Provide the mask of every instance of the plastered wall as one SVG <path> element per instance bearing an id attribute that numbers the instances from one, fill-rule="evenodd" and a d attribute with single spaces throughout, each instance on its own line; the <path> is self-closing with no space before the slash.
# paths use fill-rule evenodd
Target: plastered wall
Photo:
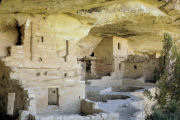
<path id="1" fill-rule="evenodd" d="M 114 59 L 113 64 L 113 71 L 112 76 L 117 78 L 121 78 L 123 77 L 124 67 L 123 68 L 124 64 L 123 66 L 122 61 L 125 61 L 127 59 L 128 55 L 133 54 L 133 50 L 129 48 L 128 41 L 128 40 L 123 38 L 114 36 L 113 39 L 113 54 L 114 58 L 113 61 Z"/>
<path id="2" fill-rule="evenodd" d="M 0 80 L 0 88 L 2 89 L 0 93 L 0 103 L 4 104 L 4 105 L 0 111 L 7 114 L 7 100 L 8 92 L 14 93 L 16 94 L 15 98 L 14 111 L 13 116 L 17 115 L 19 110 L 27 110 L 33 113 L 40 113 L 49 111 L 48 106 L 48 88 L 54 88 L 58 89 L 57 95 L 58 97 L 56 108 L 61 110 L 63 114 L 81 113 L 81 100 L 85 98 L 85 83 L 81 81 L 81 72 L 82 70 L 80 62 L 77 61 L 78 56 L 76 48 L 76 43 L 88 33 L 89 25 L 83 25 L 77 20 L 69 16 L 60 14 L 61 15 L 55 15 L 43 17 L 44 16 L 36 16 L 36 18 L 31 17 L 27 15 L 17 15 L 16 18 L 23 31 L 21 32 L 22 44 L 17 46 L 18 45 L 11 44 L 10 55 L 0 59 L 0 61 L 3 63 L 0 65 L 2 73 L 7 68 L 6 74 L 8 75 L 8 78 L 4 80 Z M 83 29 L 83 33 L 80 32 L 82 27 Z M 16 38 L 16 34 L 12 36 Z M 73 31 L 73 29 L 78 29 L 78 30 Z M 71 21 L 71 24 L 68 22 Z M 4 38 L 8 38 L 7 36 Z M 63 26 L 68 25 L 65 27 Z M 22 94 L 23 96 L 19 95 Z"/>
<path id="3" fill-rule="evenodd" d="M 128 55 L 132 53 L 132 51 L 129 47 L 128 42 L 128 40 L 124 38 L 114 36 L 113 39 L 113 55 L 116 57 L 126 57 Z"/>
<path id="4" fill-rule="evenodd" d="M 102 61 L 97 61 L 93 62 L 92 67 L 92 73 L 93 73 L 99 76 L 103 76 L 110 75 L 111 72 L 113 68 L 112 69 L 113 59 L 113 42 L 111 37 L 105 37 L 107 38 L 103 38 L 103 39 L 99 44 L 94 51 L 94 55 L 97 60 L 101 60 Z"/>
<path id="5" fill-rule="evenodd" d="M 154 72 L 154 70 L 158 63 L 158 59 L 151 59 L 153 60 L 142 62 L 123 62 L 124 66 L 124 70 L 123 75 L 124 78 L 130 78 L 134 79 L 142 77 L 145 77 L 146 80 L 153 80 Z"/>

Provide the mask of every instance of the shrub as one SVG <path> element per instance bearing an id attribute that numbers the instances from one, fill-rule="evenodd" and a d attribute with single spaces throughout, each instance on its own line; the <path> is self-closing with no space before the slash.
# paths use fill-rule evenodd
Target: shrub
<path id="1" fill-rule="evenodd" d="M 178 119 L 175 113 L 177 112 L 179 104 L 178 105 L 178 101 L 180 101 L 180 55 L 172 38 L 168 33 L 165 33 L 164 35 L 163 48 L 161 56 L 159 59 L 159 64 L 158 69 L 155 69 L 154 73 L 155 73 L 154 77 L 157 82 L 158 87 L 159 89 L 159 93 L 155 95 L 154 99 L 157 100 L 158 107 L 154 108 L 154 111 L 151 119 L 156 120 L 178 120 Z M 150 96 L 151 99 L 153 97 L 147 92 L 146 91 L 146 95 Z"/>

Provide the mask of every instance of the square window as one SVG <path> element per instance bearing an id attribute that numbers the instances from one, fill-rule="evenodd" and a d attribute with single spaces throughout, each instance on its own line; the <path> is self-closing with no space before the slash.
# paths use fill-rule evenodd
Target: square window
<path id="1" fill-rule="evenodd" d="M 39 42 L 43 43 L 44 41 L 44 37 L 42 36 L 38 36 L 37 38 L 37 42 Z"/>

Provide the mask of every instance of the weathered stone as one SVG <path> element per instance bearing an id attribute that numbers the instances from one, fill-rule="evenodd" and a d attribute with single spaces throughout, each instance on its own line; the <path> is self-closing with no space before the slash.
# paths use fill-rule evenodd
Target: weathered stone
<path id="1" fill-rule="evenodd" d="M 13 93 L 8 93 L 8 100 L 7 111 L 7 115 L 13 116 L 14 114 L 14 109 L 15 95 L 17 94 Z"/>
<path id="2" fill-rule="evenodd" d="M 29 120 L 30 112 L 28 111 L 21 110 L 20 109 L 19 114 L 18 120 Z"/>
<path id="3" fill-rule="evenodd" d="M 155 0 L 67 0 L 38 0 L 34 1 L 28 0 L 0 0 L 0 84 L 0 113 L 7 114 L 13 116 L 18 116 L 18 111 L 22 109 L 19 119 L 25 120 L 28 115 L 28 110 L 31 114 L 29 119 L 66 120 L 76 119 L 81 120 L 118 120 L 118 115 L 114 113 L 109 114 L 98 108 L 95 102 L 84 100 L 85 96 L 85 79 L 98 79 L 91 82 L 87 81 L 92 85 L 103 86 L 120 86 L 129 82 L 134 85 L 145 85 L 145 82 L 153 80 L 154 70 L 157 65 L 157 61 L 161 54 L 162 46 L 163 33 L 167 32 L 171 34 L 177 45 L 179 45 L 180 35 L 180 2 L 175 0 L 170 1 L 168 0 L 161 1 Z M 151 112 L 151 106 L 155 103 L 150 101 L 140 92 L 135 95 L 144 99 L 144 101 L 135 102 L 130 105 L 140 109 L 145 109 L 145 113 L 149 115 Z M 91 116 L 80 116 L 76 115 L 62 116 L 56 116 L 52 113 L 65 114 L 78 114 L 82 112 Z M 112 91 L 111 89 L 102 91 L 89 93 L 97 95 Z M 142 119 L 138 116 L 145 116 L 143 111 L 133 116 Z M 123 81 L 122 79 L 127 79 L 127 78 L 132 80 Z M 43 117 L 38 118 L 40 113 Z M 47 116 L 42 115 L 49 113 Z M 130 99 L 135 101 L 135 98 Z M 130 107 L 125 105 L 126 108 Z"/>

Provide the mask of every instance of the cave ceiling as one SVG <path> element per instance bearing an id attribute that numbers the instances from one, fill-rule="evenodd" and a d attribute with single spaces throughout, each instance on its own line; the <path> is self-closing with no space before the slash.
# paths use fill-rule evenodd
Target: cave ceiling
<path id="1" fill-rule="evenodd" d="M 1 0 L 0 7 L 0 12 L 2 17 L 4 13 L 5 14 L 31 14 L 29 15 L 41 14 L 45 16 L 62 13 L 72 17 L 78 20 L 82 24 L 87 24 L 92 27 L 87 35 L 100 37 L 109 36 L 118 36 L 123 37 L 128 39 L 131 46 L 137 52 L 146 52 L 150 51 L 152 52 L 161 50 L 162 46 L 163 33 L 166 32 L 170 33 L 173 37 L 175 41 L 179 44 L 180 38 L 180 1 L 175 2 L 166 0 L 167 2 L 163 0 Z"/>

